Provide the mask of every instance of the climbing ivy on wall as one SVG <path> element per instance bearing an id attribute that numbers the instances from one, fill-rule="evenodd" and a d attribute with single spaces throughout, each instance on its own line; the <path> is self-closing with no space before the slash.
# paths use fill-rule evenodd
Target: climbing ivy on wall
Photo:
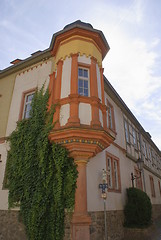
<path id="1" fill-rule="evenodd" d="M 7 166 L 7 173 L 9 193 L 9 208 L 14 207 L 18 204 L 20 207 L 20 212 L 23 221 L 26 227 L 26 232 L 29 240 L 62 240 L 64 235 L 64 225 L 65 209 L 69 209 L 73 208 L 75 199 L 75 194 L 77 175 L 77 170 L 73 159 L 68 155 L 68 151 L 62 146 L 49 142 L 48 137 L 49 133 L 53 127 L 52 121 L 53 117 L 53 109 L 49 111 L 47 105 L 49 97 L 48 90 L 44 92 L 44 87 L 35 93 L 32 103 L 32 108 L 29 119 L 24 119 L 18 122 L 16 130 L 9 136 L 10 149 L 8 153 Z"/>

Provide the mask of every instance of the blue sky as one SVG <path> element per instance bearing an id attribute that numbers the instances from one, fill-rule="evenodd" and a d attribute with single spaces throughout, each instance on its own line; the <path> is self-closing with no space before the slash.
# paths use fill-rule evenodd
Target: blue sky
<path id="1" fill-rule="evenodd" d="M 58 1 L 52 0 L 0 0 L 0 70 L 9 66 L 11 61 L 17 58 L 24 59 L 37 50 L 43 50 L 49 47 L 53 33 L 59 31 L 66 25 L 79 19 L 92 24 L 94 28 L 102 30 L 110 46 L 110 50 L 103 62 L 104 71 L 105 75 L 133 113 L 142 125 L 146 131 L 150 133 L 154 142 L 161 150 L 161 30 L 160 26 L 161 20 L 161 13 L 160 15 L 161 4 L 161 0 L 85 0 L 87 1 L 67 0 Z"/>

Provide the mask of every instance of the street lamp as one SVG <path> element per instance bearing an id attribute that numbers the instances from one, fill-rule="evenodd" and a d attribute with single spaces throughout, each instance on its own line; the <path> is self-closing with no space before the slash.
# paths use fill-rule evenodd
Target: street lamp
<path id="1" fill-rule="evenodd" d="M 107 171 L 103 169 L 102 172 L 102 182 L 103 183 L 99 184 L 99 190 L 100 188 L 102 192 L 101 197 L 103 198 L 104 202 L 104 214 L 105 230 L 105 240 L 107 240 L 107 223 L 106 218 L 107 220 L 106 213 L 106 205 L 107 191 L 108 187 L 107 180 L 108 171 Z"/>
<path id="2" fill-rule="evenodd" d="M 144 162 L 140 157 L 137 162 L 137 165 L 140 172 L 140 176 L 135 176 L 132 172 L 131 175 L 132 187 L 134 187 L 134 180 L 137 179 L 141 178 L 141 173 L 143 169 Z"/>

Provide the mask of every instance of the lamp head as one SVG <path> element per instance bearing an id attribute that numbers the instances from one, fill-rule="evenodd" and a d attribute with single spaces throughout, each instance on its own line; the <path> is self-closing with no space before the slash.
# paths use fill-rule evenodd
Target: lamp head
<path id="1" fill-rule="evenodd" d="M 141 171 L 143 170 L 144 161 L 140 158 L 139 158 L 137 162 L 138 169 Z"/>

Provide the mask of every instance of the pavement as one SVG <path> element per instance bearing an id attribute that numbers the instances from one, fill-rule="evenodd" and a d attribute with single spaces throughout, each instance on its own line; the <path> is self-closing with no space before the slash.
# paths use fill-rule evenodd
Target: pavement
<path id="1" fill-rule="evenodd" d="M 154 229 L 151 234 L 151 240 L 161 240 L 161 218 L 160 218 L 154 221 Z"/>

